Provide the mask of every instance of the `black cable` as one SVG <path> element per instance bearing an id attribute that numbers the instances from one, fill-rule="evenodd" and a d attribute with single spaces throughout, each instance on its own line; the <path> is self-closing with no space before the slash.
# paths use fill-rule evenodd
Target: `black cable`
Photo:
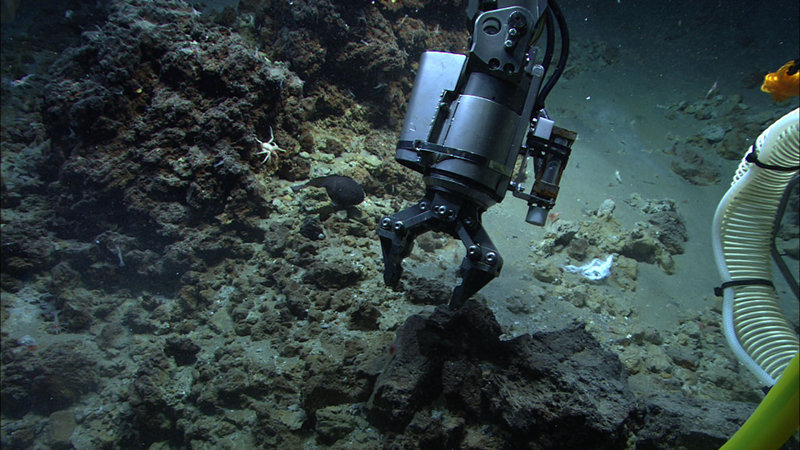
<path id="1" fill-rule="evenodd" d="M 776 215 L 771 238 L 770 253 L 778 268 L 785 280 L 796 297 L 800 300 L 800 291 L 798 288 L 798 282 L 794 277 L 792 270 L 788 268 L 783 258 L 778 251 L 775 243 L 782 219 L 785 214 L 789 200 L 798 183 L 799 178 L 796 174 L 787 185 L 780 202 Z"/>
<path id="2" fill-rule="evenodd" d="M 543 60 L 544 73 L 542 74 L 543 79 L 546 75 L 552 61 L 554 50 L 554 41 L 555 37 L 554 28 L 554 22 L 552 13 L 548 7 L 545 13 L 545 25 L 547 33 L 546 36 L 546 48 Z"/>
<path id="3" fill-rule="evenodd" d="M 544 104 L 547 97 L 557 81 L 558 81 L 566 65 L 569 52 L 569 35 L 566 21 L 562 12 L 554 0 L 549 0 L 549 5 L 548 12 L 550 10 L 559 26 L 561 44 L 560 55 L 558 62 L 554 71 L 550 78 L 539 93 L 534 111 L 538 111 L 544 108 Z M 548 30 L 548 45 L 550 45 L 550 33 Z"/>

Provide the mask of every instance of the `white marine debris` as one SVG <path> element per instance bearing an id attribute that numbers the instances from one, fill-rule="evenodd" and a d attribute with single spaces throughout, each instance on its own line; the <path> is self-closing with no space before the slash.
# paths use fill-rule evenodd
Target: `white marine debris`
<path id="1" fill-rule="evenodd" d="M 581 266 L 567 265 L 562 266 L 563 269 L 572 273 L 579 273 L 588 279 L 595 281 L 603 279 L 610 275 L 611 269 L 613 262 L 614 255 L 611 254 L 604 260 L 597 258 L 586 264 Z"/>

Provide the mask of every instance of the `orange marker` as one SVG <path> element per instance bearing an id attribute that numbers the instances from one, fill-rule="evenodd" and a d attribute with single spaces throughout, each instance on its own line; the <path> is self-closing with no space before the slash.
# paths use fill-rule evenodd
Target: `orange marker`
<path id="1" fill-rule="evenodd" d="M 764 81 L 761 87 L 761 91 L 769 93 L 773 100 L 777 102 L 781 102 L 798 95 L 800 90 L 800 76 L 798 72 L 800 64 L 800 59 L 796 59 L 788 62 L 775 72 L 765 75 Z"/>

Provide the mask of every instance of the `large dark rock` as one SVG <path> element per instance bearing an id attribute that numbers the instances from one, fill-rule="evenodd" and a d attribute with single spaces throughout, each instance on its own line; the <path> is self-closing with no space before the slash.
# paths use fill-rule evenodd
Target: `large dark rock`
<path id="1" fill-rule="evenodd" d="M 616 355 L 607 351 L 578 323 L 559 331 L 520 336 L 507 342 L 499 340 L 501 329 L 488 308 L 474 301 L 469 301 L 456 312 L 441 306 L 429 317 L 414 315 L 401 327 L 391 348 L 392 355 L 377 380 L 368 403 L 368 418 L 376 427 L 406 443 L 427 441 L 434 445 L 459 446 L 474 441 L 474 429 L 489 430 L 502 448 L 582 448 L 591 442 L 591 448 L 624 448 L 639 441 L 648 448 L 683 446 L 690 448 L 716 447 L 745 420 L 752 405 L 684 399 L 680 394 L 642 399 L 637 399 L 628 386 L 626 370 Z M 725 412 L 717 418 L 704 417 L 712 410 Z"/>
<path id="2" fill-rule="evenodd" d="M 311 264 L 303 278 L 304 282 L 314 284 L 317 288 L 324 289 L 339 289 L 354 285 L 363 278 L 364 274 L 362 269 L 357 265 L 345 259 L 340 259 L 336 260 L 330 260 L 316 261 Z"/>
<path id="3" fill-rule="evenodd" d="M 684 222 L 678 212 L 677 206 L 674 200 L 666 199 L 658 201 L 650 200 L 643 210 L 648 216 L 647 221 L 656 228 L 658 238 L 670 254 L 682 254 L 684 251 L 683 243 L 688 240 L 688 232 Z"/>
<path id="4" fill-rule="evenodd" d="M 317 355 L 313 355 L 307 358 L 306 364 L 307 376 L 304 382 L 302 405 L 303 409 L 309 414 L 313 414 L 319 409 L 331 406 L 364 402 L 368 399 L 374 377 L 349 361 L 340 365 L 332 364 L 331 360 L 325 357 Z"/>
<path id="5" fill-rule="evenodd" d="M 21 347 L 4 349 L 2 375 L 2 413 L 11 417 L 20 417 L 31 411 L 46 414 L 72 406 L 85 394 L 97 389 L 98 379 L 96 372 L 97 364 L 90 356 L 88 347 L 78 339 L 51 344 L 40 351 L 33 347 L 26 349 Z"/>
<path id="6" fill-rule="evenodd" d="M 736 432 L 744 421 L 753 411 L 756 405 L 742 402 L 730 402 L 688 398 L 676 393 L 657 393 L 642 400 L 641 423 L 637 425 L 637 443 L 636 448 L 642 450 L 668 448 L 685 448 L 694 449 L 719 448 Z"/>
<path id="7" fill-rule="evenodd" d="M 382 429 L 402 431 L 412 418 L 415 411 L 431 403 L 440 391 L 437 385 L 437 366 L 443 362 L 432 359 L 425 350 L 425 333 L 428 320 L 418 314 L 409 318 L 399 332 L 391 350 L 393 354 L 376 383 L 369 401 L 369 412 L 370 420 Z"/>
<path id="8" fill-rule="evenodd" d="M 197 361 L 197 355 L 201 348 L 194 342 L 190 338 L 181 336 L 182 337 L 170 336 L 166 341 L 164 351 L 167 356 L 171 356 L 178 365 L 190 365 Z"/>
<path id="9" fill-rule="evenodd" d="M 170 363 L 167 356 L 162 353 L 160 349 L 147 349 L 141 356 L 141 361 L 135 375 L 129 387 L 128 399 L 139 441 L 146 445 L 167 439 L 180 442 L 183 431 L 178 424 L 181 417 L 182 406 L 177 402 L 171 387 L 175 382 L 170 372 Z"/>

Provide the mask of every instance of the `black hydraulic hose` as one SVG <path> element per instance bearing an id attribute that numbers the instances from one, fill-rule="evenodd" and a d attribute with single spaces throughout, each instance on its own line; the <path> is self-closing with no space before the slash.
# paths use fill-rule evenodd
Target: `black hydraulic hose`
<path id="1" fill-rule="evenodd" d="M 792 270 L 788 268 L 783 258 L 778 251 L 775 242 L 780 226 L 782 219 L 785 214 L 789 200 L 800 179 L 796 174 L 788 184 L 781 199 L 775 218 L 771 240 L 770 250 L 771 256 L 796 298 L 800 298 L 800 290 L 798 287 L 798 282 L 794 277 Z"/>
<path id="2" fill-rule="evenodd" d="M 543 60 L 544 73 L 541 77 L 545 77 L 552 61 L 554 50 L 554 23 L 552 13 L 548 7 L 545 14 L 546 40 L 546 48 Z"/>
<path id="3" fill-rule="evenodd" d="M 548 10 L 551 11 L 557 22 L 559 27 L 561 43 L 560 56 L 558 62 L 554 71 L 550 78 L 545 85 L 540 91 L 534 111 L 538 111 L 544 108 L 546 98 L 560 77 L 566 65 L 569 52 L 569 35 L 566 21 L 562 12 L 554 0 L 549 0 L 549 6 Z M 548 47 L 550 44 L 550 35 L 548 31 Z"/>

